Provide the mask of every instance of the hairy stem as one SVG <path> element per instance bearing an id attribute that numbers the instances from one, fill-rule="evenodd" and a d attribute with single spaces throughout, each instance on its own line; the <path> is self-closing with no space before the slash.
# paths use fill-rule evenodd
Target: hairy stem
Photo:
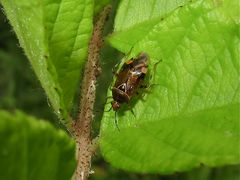
<path id="1" fill-rule="evenodd" d="M 75 132 L 75 136 L 77 147 L 77 167 L 75 171 L 73 179 L 78 180 L 85 180 L 88 178 L 91 166 L 91 158 L 93 154 L 91 134 L 91 127 L 93 116 L 93 111 L 96 93 L 96 81 L 101 71 L 99 60 L 100 55 L 100 51 L 103 43 L 103 28 L 106 20 L 111 10 L 111 6 L 106 6 L 102 12 L 100 13 L 99 18 L 96 23 L 94 27 L 92 37 L 89 44 L 88 54 L 88 58 L 85 67 L 81 89 L 82 89 L 80 99 L 80 104 L 79 109 L 78 116 L 73 126 Z"/>

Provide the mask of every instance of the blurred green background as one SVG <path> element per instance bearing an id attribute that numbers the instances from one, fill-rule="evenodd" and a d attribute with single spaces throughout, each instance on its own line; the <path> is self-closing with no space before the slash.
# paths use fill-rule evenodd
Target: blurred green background
<path id="1" fill-rule="evenodd" d="M 26 113 L 36 117 L 45 119 L 49 121 L 57 128 L 62 128 L 48 103 L 47 98 L 28 61 L 23 51 L 20 47 L 15 35 L 12 29 L 2 11 L 0 11 L 0 108 L 11 112 L 16 109 L 20 109 Z M 157 179 L 164 180 L 175 180 L 180 179 L 185 180 L 240 180 L 240 166 L 229 166 L 217 168 L 209 168 L 204 166 L 185 173 L 176 173 L 172 175 L 165 175 L 165 176 L 145 174 L 137 174 L 129 172 L 125 172 L 114 168 L 102 159 L 99 151 L 93 160 L 92 168 L 95 173 L 91 175 L 91 179 L 124 179 L 135 180 L 139 179 L 146 180 L 153 180 Z M 98 89 L 96 109 L 97 117 L 94 122 L 94 127 L 93 134 L 97 135 L 101 117 L 102 114 L 100 113 L 106 99 L 106 91 L 111 81 L 108 74 L 111 74 L 111 68 L 116 61 L 122 56 L 107 45 L 103 49 L 101 56 L 104 61 L 103 64 L 103 74 L 98 81 L 103 82 L 99 84 Z M 107 27 L 109 33 L 111 30 L 113 19 L 111 19 Z"/>

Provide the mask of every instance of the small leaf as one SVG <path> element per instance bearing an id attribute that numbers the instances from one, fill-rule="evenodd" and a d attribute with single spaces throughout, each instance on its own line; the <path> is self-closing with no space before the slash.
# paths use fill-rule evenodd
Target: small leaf
<path id="1" fill-rule="evenodd" d="M 52 106 L 60 118 L 67 119 L 68 117 L 67 113 L 72 109 L 72 101 L 77 88 L 81 73 L 87 53 L 88 43 L 91 35 L 92 27 L 93 0 L 48 0 L 40 1 L 18 0 L 0 0 L 3 6 L 6 14 L 16 33 L 21 46 L 24 50 L 31 64 L 47 95 Z"/>
<path id="2" fill-rule="evenodd" d="M 75 153 L 75 146 L 74 142 L 64 131 L 56 129 L 47 122 L 42 121 L 26 115 L 19 111 L 17 111 L 13 114 L 0 110 L 0 140 L 1 144 L 0 149 L 0 170 L 1 168 L 0 179 L 40 179 L 38 180 L 47 179 L 51 180 L 56 179 L 70 179 L 73 173 L 76 163 L 74 159 Z"/>
<path id="3" fill-rule="evenodd" d="M 109 39 L 112 45 L 126 53 L 133 47 L 132 54 L 137 54 L 142 51 L 148 53 L 150 57 L 150 71 L 155 63 L 162 60 L 157 66 L 154 76 L 156 85 L 150 88 L 150 92 L 145 94 L 143 101 L 139 99 L 133 107 L 135 118 L 130 111 L 117 111 L 117 117 L 119 121 L 120 132 L 118 132 L 114 123 L 114 111 L 104 113 L 101 128 L 101 150 L 106 160 L 116 167 L 132 171 L 145 172 L 172 173 L 176 171 L 184 171 L 203 164 L 210 166 L 216 166 L 240 163 L 239 145 L 240 139 L 239 114 L 240 105 L 239 58 L 240 49 L 239 24 L 239 3 L 235 0 L 214 1 L 210 0 L 201 0 L 187 3 L 182 7 L 174 8 L 168 0 L 165 5 L 156 3 L 144 3 L 140 5 L 139 1 L 124 0 L 120 6 L 115 23 L 116 31 Z M 153 12 L 160 7 L 170 7 L 171 11 L 167 11 L 152 16 L 149 11 Z M 105 108 L 109 109 L 110 105 Z"/>

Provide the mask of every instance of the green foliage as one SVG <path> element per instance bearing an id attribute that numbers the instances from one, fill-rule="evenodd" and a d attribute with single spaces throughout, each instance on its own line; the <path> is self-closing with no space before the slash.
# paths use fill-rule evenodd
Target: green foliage
<path id="1" fill-rule="evenodd" d="M 169 173 L 186 170 L 204 164 L 212 167 L 229 164 L 240 164 L 239 143 L 240 139 L 239 114 L 240 103 L 239 78 L 239 55 L 240 51 L 239 22 L 240 17 L 238 11 L 240 7 L 238 1 L 226 0 L 221 1 L 201 0 L 192 2 L 188 1 L 154 1 L 146 1 L 123 0 L 119 8 L 115 23 L 115 32 L 109 39 L 111 44 L 118 49 L 126 53 L 133 47 L 132 54 L 136 55 L 142 51 L 149 53 L 151 63 L 150 70 L 157 61 L 161 60 L 154 75 L 156 85 L 151 88 L 149 93 L 145 93 L 144 100 L 139 99 L 133 107 L 136 117 L 129 111 L 118 111 L 117 116 L 119 120 L 120 133 L 116 128 L 114 122 L 114 111 L 104 113 L 101 129 L 101 151 L 107 161 L 119 168 L 137 172 L 150 172 Z M 109 109 L 110 105 L 105 108 Z"/>
<path id="2" fill-rule="evenodd" d="M 90 38 L 92 28 L 93 0 L 49 0 L 39 1 L 17 0 L 10 1 L 6 0 L 1 0 L 4 10 L 16 33 L 21 46 L 24 50 L 31 64 L 55 111 L 61 118 L 67 119 L 67 114 L 71 109 L 72 105 L 72 101 L 77 89 L 80 76 L 87 53 L 88 42 Z"/>
<path id="3" fill-rule="evenodd" d="M 75 153 L 75 145 L 73 141 L 66 133 L 61 130 L 57 130 L 51 125 L 49 123 L 42 120 L 38 120 L 30 116 L 28 116 L 17 110 L 13 115 L 5 111 L 0 111 L 0 140 L 1 144 L 0 149 L 0 157 L 1 161 L 0 166 L 0 179 L 24 179 L 37 179 L 41 180 L 44 179 L 48 180 L 59 179 L 65 180 L 71 178 L 76 163 L 74 159 Z"/>
<path id="4" fill-rule="evenodd" d="M 160 60 L 154 78 L 157 85 L 152 87 L 149 93 L 144 94 L 144 100 L 137 100 L 133 107 L 136 117 L 132 115 L 130 111 L 119 111 L 117 115 L 119 120 L 120 132 L 116 129 L 114 122 L 114 112 L 104 113 L 101 130 L 101 151 L 105 158 L 115 166 L 129 171 L 167 173 L 186 170 L 197 167 L 202 163 L 211 166 L 216 166 L 240 163 L 239 155 L 239 103 L 240 99 L 239 86 L 239 54 L 240 50 L 239 31 L 239 4 L 237 0 L 200 0 L 196 1 L 184 0 L 171 1 L 167 0 L 137 0 L 122 0 L 115 21 L 115 33 L 109 37 L 109 42 L 117 49 L 127 54 L 132 47 L 131 57 L 142 51 L 147 52 L 150 56 L 150 70 L 153 70 L 153 65 Z M 0 0 L 6 14 L 16 33 L 20 43 L 23 48 L 55 111 L 62 118 L 67 119 L 67 115 L 72 107 L 72 101 L 77 89 L 87 52 L 87 47 L 92 29 L 92 19 L 93 13 L 97 14 L 103 6 L 109 2 L 108 0 L 99 1 L 87 0 L 46 0 L 40 1 L 18 0 Z M 0 150 L 1 168 L 0 179 L 27 179 L 34 177 L 41 179 L 70 179 L 74 166 L 74 144 L 63 132 L 56 130 L 48 124 L 18 112 L 14 116 L 2 111 L 0 125 L 1 145 Z M 199 172 L 185 175 L 191 179 L 199 173 L 199 179 L 211 177 L 210 169 L 206 168 Z M 103 75 L 107 80 L 99 86 L 106 85 L 110 78 L 103 70 Z M 230 170 L 228 177 L 237 177 Z M 0 57 L 6 57 L 4 52 L 0 50 Z M 109 57 L 113 60 L 117 59 L 115 55 Z M 13 102 L 6 102 L 12 106 Z M 104 92 L 101 88 L 98 92 Z M 105 108 L 109 109 L 110 105 Z"/>

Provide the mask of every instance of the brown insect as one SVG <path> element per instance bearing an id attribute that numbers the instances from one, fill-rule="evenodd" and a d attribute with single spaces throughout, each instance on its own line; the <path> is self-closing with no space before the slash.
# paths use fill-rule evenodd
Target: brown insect
<path id="1" fill-rule="evenodd" d="M 137 58 L 132 58 L 123 64 L 123 65 L 120 70 L 116 74 L 116 80 L 114 85 L 112 89 L 112 94 L 113 100 L 111 104 L 112 104 L 112 108 L 115 112 L 120 109 L 121 105 L 124 103 L 129 103 L 133 97 L 137 94 L 140 87 L 143 86 L 143 82 L 148 70 L 148 64 L 149 58 L 147 54 L 143 52 L 136 57 Z M 115 123 L 117 126 L 116 116 L 116 112 L 115 115 Z"/>

